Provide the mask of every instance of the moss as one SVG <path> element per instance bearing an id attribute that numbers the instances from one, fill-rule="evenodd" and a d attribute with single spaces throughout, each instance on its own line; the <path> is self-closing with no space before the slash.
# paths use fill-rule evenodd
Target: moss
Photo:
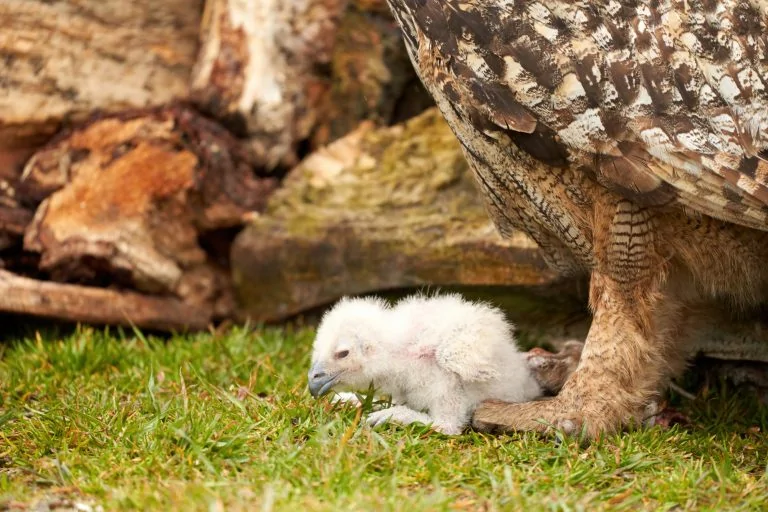
<path id="1" fill-rule="evenodd" d="M 543 285 L 553 281 L 553 274 L 545 266 L 535 246 L 524 236 L 504 240 L 496 233 L 457 140 L 438 112 L 433 109 L 397 127 L 374 129 L 369 124 L 304 160 L 271 198 L 266 213 L 237 238 L 233 251 L 233 267 L 237 269 L 236 282 L 243 307 L 253 319 L 265 320 L 274 319 L 331 301 L 342 295 L 422 284 L 486 284 Z"/>
<path id="2" fill-rule="evenodd" d="M 428 232 L 436 226 L 450 226 L 451 233 L 470 232 L 486 227 L 489 222 L 470 171 L 452 132 L 436 110 L 432 109 L 401 126 L 366 131 L 355 145 L 353 163 L 345 166 L 333 178 L 314 179 L 330 173 L 328 167 L 340 163 L 319 159 L 308 159 L 294 171 L 292 176 L 271 200 L 267 212 L 272 219 L 282 221 L 291 235 L 322 236 L 328 226 L 350 221 L 373 237 L 380 231 L 389 239 L 393 229 L 397 231 L 396 238 L 415 239 L 431 238 Z M 445 229 L 435 231 L 444 236 Z"/>

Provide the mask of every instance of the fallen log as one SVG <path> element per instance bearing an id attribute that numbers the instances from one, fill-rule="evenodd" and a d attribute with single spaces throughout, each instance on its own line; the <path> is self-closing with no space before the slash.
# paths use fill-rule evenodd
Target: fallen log
<path id="1" fill-rule="evenodd" d="M 385 0 L 285 0 L 277 2 L 258 0 L 207 0 L 201 33 L 202 47 L 192 75 L 192 98 L 197 107 L 218 119 L 237 135 L 248 139 L 261 164 L 268 168 L 295 166 L 299 147 L 306 141 L 313 150 L 349 132 L 365 119 L 385 124 L 391 121 L 399 108 L 402 115 L 416 113 L 432 102 L 422 89 L 410 63 L 398 28 L 392 17 Z"/>
<path id="2" fill-rule="evenodd" d="M 333 300 L 342 295 L 421 285 L 544 285 L 556 282 L 556 276 L 545 264 L 535 244 L 521 233 L 503 240 L 490 221 L 455 137 L 436 111 L 432 110 L 404 124 L 389 128 L 375 129 L 370 123 L 305 159 L 285 180 L 282 187 L 272 197 L 264 214 L 256 216 L 237 238 L 232 248 L 232 275 L 243 316 L 255 321 L 275 321 Z"/>
<path id="3" fill-rule="evenodd" d="M 208 326 L 212 316 L 211 308 L 194 306 L 183 302 L 175 298 L 147 296 L 132 292 L 40 281 L 15 275 L 5 270 L 0 270 L 0 311 L 32 315 L 71 322 L 80 322 L 98 324 L 134 326 L 141 328 L 174 331 L 203 330 Z"/>
<path id="4" fill-rule="evenodd" d="M 192 305 L 230 304 L 228 276 L 200 246 L 200 239 L 207 233 L 240 225 L 245 212 L 261 210 L 268 195 L 276 186 L 275 179 L 255 177 L 250 156 L 231 135 L 216 124 L 184 108 L 162 108 L 97 118 L 63 135 L 33 156 L 24 172 L 24 182 L 54 191 L 41 204 L 25 233 L 24 249 L 40 254 L 40 268 L 56 281 L 118 285 L 148 293 L 174 296 Z"/>
<path id="5" fill-rule="evenodd" d="M 202 0 L 170 0 L 162 2 L 139 0 L 124 2 L 113 0 L 86 0 L 74 2 L 53 2 L 42 0 L 0 0 L 0 167 L 20 167 L 32 151 L 57 132 L 64 121 L 75 122 L 91 115 L 94 110 L 112 111 L 165 104 L 175 98 L 185 98 L 188 94 L 190 73 L 195 60 L 198 44 L 197 40 Z"/>

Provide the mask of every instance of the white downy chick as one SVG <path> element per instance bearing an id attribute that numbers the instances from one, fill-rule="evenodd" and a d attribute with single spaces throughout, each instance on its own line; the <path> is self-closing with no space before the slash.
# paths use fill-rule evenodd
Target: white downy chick
<path id="1" fill-rule="evenodd" d="M 459 434 L 469 422 L 474 409 L 485 399 L 495 399 L 510 402 L 530 401 L 542 395 L 542 391 L 527 364 L 525 355 L 518 350 L 511 327 L 500 310 L 486 304 L 470 302 L 455 294 L 432 296 L 417 295 L 405 298 L 392 307 L 379 298 L 344 298 L 325 314 L 317 331 L 309 374 L 309 391 L 317 398 L 332 390 L 365 391 L 372 383 L 377 393 L 390 395 L 394 406 L 368 414 L 367 422 L 373 426 L 388 420 L 406 424 L 416 422 L 430 424 L 438 431 L 451 435 Z"/>

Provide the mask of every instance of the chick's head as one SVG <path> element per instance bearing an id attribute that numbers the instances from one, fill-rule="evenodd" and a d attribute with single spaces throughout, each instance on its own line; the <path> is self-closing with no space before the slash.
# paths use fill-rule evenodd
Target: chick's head
<path id="1" fill-rule="evenodd" d="M 310 394 L 319 397 L 333 389 L 344 390 L 362 390 L 367 388 L 373 380 L 374 359 L 381 348 L 387 332 L 387 314 L 390 308 L 383 300 L 376 298 L 344 298 L 325 314 L 318 328 L 313 348 L 312 365 L 308 374 Z"/>

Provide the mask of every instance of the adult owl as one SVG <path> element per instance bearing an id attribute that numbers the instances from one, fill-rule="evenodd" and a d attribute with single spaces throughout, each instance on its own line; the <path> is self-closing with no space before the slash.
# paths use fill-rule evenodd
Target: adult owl
<path id="1" fill-rule="evenodd" d="M 521 404 L 487 402 L 475 412 L 474 425 L 481 430 L 545 430 L 553 426 L 594 437 L 640 420 L 648 403 L 685 364 L 686 307 L 714 298 L 726 298 L 737 308 L 765 301 L 768 287 L 768 1 L 763 0 L 589 1 L 545 0 L 388 0 L 405 40 L 413 64 L 461 144 L 485 198 L 488 210 L 502 236 L 521 229 L 537 242 L 550 265 L 563 273 L 590 273 L 590 303 L 594 316 L 579 365 L 555 399 Z"/>

